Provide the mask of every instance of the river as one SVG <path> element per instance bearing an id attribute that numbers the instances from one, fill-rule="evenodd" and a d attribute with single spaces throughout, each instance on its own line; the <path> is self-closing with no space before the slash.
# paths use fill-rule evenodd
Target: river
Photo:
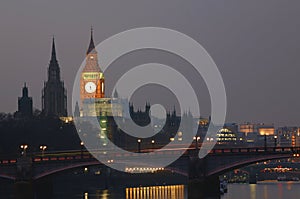
<path id="1" fill-rule="evenodd" d="M 170 186 L 155 186 L 149 187 L 127 188 L 116 190 L 98 190 L 96 189 L 89 192 L 78 193 L 74 192 L 69 194 L 63 193 L 56 193 L 54 199 L 66 199 L 70 198 L 75 199 L 119 199 L 123 198 L 128 199 L 187 199 L 187 187 L 183 185 L 172 185 Z M 300 199 L 300 183 L 294 182 L 285 182 L 267 181 L 265 182 L 260 182 L 257 184 L 228 184 L 228 193 L 224 194 L 220 199 Z"/>

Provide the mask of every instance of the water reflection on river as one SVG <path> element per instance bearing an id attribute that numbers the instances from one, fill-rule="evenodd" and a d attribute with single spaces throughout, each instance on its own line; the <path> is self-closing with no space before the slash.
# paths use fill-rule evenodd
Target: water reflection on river
<path id="1" fill-rule="evenodd" d="M 223 196 L 222 199 L 241 199 L 239 198 L 248 199 L 299 199 L 300 197 L 300 183 L 298 182 L 284 182 L 270 181 L 266 181 L 264 182 L 260 182 L 257 184 L 250 184 L 252 185 L 244 184 L 229 184 L 228 189 L 228 193 Z"/>
<path id="2" fill-rule="evenodd" d="M 126 188 L 126 199 L 143 199 L 147 198 L 152 199 L 174 198 L 179 199 L 184 199 L 184 185 L 173 185 L 171 186 L 156 186 L 146 187 L 130 188 Z"/>
<path id="3" fill-rule="evenodd" d="M 90 199 L 94 198 L 101 199 L 118 199 L 122 198 L 131 199 L 183 199 L 188 198 L 184 196 L 188 194 L 185 193 L 185 186 L 183 185 L 170 185 L 168 186 L 157 186 L 143 187 L 127 188 L 125 189 L 125 193 L 121 194 L 115 193 L 116 191 L 111 190 L 111 191 L 106 190 L 99 192 L 99 191 L 94 194 L 84 193 L 83 196 L 84 199 Z"/>
<path id="4" fill-rule="evenodd" d="M 300 199 L 300 183 L 294 182 L 277 182 L 262 182 L 255 185 L 243 184 L 228 184 L 228 193 L 224 194 L 221 199 L 282 199 Z M 106 190 L 100 191 L 98 190 L 93 193 L 86 192 L 75 198 L 92 199 L 120 199 L 124 198 L 129 199 L 188 199 L 186 186 L 182 185 L 172 185 L 170 186 L 156 186 L 146 187 L 128 188 L 120 190 Z M 61 196 L 56 198 L 62 198 Z"/>

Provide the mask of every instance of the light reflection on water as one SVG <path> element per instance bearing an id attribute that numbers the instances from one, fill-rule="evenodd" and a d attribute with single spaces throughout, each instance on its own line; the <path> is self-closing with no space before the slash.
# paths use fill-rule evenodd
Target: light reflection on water
<path id="1" fill-rule="evenodd" d="M 224 194 L 220 199 L 300 199 L 300 183 L 294 182 L 274 182 L 261 182 L 257 184 L 228 184 L 228 193 Z M 77 195 L 76 199 L 130 199 L 187 199 L 187 187 L 183 185 L 171 185 L 169 186 L 158 186 L 140 187 L 119 189 L 105 190 L 97 190 L 89 192 L 85 192 L 82 196 Z M 54 199 L 59 199 L 63 198 L 66 199 L 71 197 L 62 197 L 61 195 Z"/>
<path id="2" fill-rule="evenodd" d="M 158 186 L 140 187 L 126 188 L 124 194 L 118 195 L 113 194 L 114 190 L 104 190 L 100 192 L 96 190 L 96 194 L 90 194 L 87 192 L 84 193 L 83 196 L 84 199 L 95 199 L 93 198 L 102 199 L 114 199 L 118 198 L 133 199 L 180 199 L 186 199 L 185 186 L 183 185 L 167 185 L 165 186 Z"/>
<path id="3" fill-rule="evenodd" d="M 270 181 L 266 181 L 264 182 L 260 182 L 257 184 L 229 184 L 228 187 L 228 193 L 221 197 L 221 199 L 276 199 L 299 199 L 300 197 L 300 183 L 298 182 L 284 182 Z"/>
<path id="4" fill-rule="evenodd" d="M 251 184 L 249 185 L 250 189 L 251 199 L 256 199 L 256 184 Z"/>
<path id="5" fill-rule="evenodd" d="M 152 199 L 160 199 L 169 198 L 184 199 L 184 185 L 171 185 L 169 186 L 158 186 L 144 187 L 130 188 L 126 188 L 126 199 L 145 199 L 143 198 Z"/>

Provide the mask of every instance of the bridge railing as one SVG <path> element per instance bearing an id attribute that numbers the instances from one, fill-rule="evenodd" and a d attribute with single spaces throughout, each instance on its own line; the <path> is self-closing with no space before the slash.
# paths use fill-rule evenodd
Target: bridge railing
<path id="1" fill-rule="evenodd" d="M 209 154 L 230 154 L 261 153 L 287 154 L 287 153 L 291 154 L 295 157 L 300 157 L 300 147 L 233 147 L 227 148 L 215 148 L 210 151 Z M 91 153 L 85 150 L 74 150 L 70 151 L 49 151 L 46 153 L 40 154 L 42 153 L 28 153 L 27 156 L 32 158 L 33 162 L 56 161 L 78 161 L 84 159 L 95 159 L 91 154 Z M 4 157 L 6 158 L 0 159 L 0 165 L 10 164 L 14 164 L 17 162 L 17 158 L 10 158 Z M 179 150 L 175 148 L 171 150 L 161 151 L 156 153 L 170 155 L 178 154 Z M 126 158 L 124 154 L 112 153 L 108 152 L 110 157 L 122 158 Z M 187 148 L 186 152 L 183 154 L 188 155 L 191 150 L 191 152 L 200 149 L 192 148 Z M 93 155 L 98 153 L 101 154 L 105 152 L 100 150 L 98 151 L 93 151 Z M 134 156 L 134 152 L 132 155 Z"/>
<path id="2" fill-rule="evenodd" d="M 212 149 L 210 152 L 210 154 L 224 153 L 261 153 L 265 152 L 284 153 L 300 153 L 300 147 L 237 147 L 233 148 L 228 148 L 216 149 Z"/>

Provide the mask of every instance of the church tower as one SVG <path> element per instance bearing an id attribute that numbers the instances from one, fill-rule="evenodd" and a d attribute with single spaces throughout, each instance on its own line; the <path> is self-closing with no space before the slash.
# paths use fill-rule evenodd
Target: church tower
<path id="1" fill-rule="evenodd" d="M 33 107 L 32 98 L 28 96 L 28 89 L 26 85 L 26 83 L 24 83 L 24 86 L 22 90 L 22 97 L 19 97 L 18 100 L 18 108 L 17 115 L 21 117 L 32 117 L 33 115 Z"/>
<path id="2" fill-rule="evenodd" d="M 53 37 L 52 44 L 52 49 L 51 58 L 48 69 L 48 78 L 47 82 L 44 83 L 44 87 L 42 93 L 42 112 L 47 116 L 59 116 L 57 117 L 67 116 L 67 98 L 66 89 L 64 88 L 64 84 L 60 77 L 60 70 L 58 62 L 56 56 L 55 42 Z"/>
<path id="3" fill-rule="evenodd" d="M 80 93 L 81 105 L 86 101 L 93 99 L 97 99 L 106 97 L 105 96 L 105 92 L 104 77 L 103 73 L 100 68 L 98 61 L 98 54 L 95 48 L 94 42 L 93 39 L 93 29 L 91 29 L 91 34 L 89 46 L 86 53 L 86 62 L 84 67 L 82 71 L 80 82 Z"/>

